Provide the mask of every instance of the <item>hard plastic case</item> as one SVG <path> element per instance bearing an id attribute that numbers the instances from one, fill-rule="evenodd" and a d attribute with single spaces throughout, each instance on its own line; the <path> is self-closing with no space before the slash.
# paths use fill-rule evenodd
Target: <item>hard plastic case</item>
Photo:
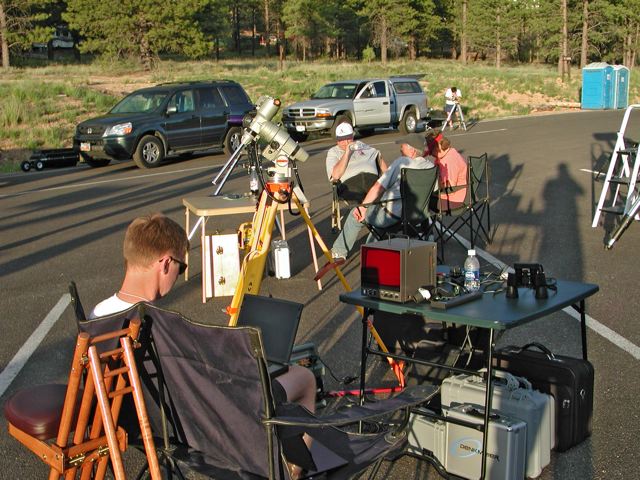
<path id="1" fill-rule="evenodd" d="M 591 434 L 592 426 L 594 375 L 593 365 L 586 360 L 553 354 L 544 346 L 538 343 L 531 343 L 521 347 L 506 347 L 496 352 L 493 363 L 496 367 L 527 378 L 536 389 L 553 396 L 555 404 L 555 416 L 556 450 L 562 452 L 581 442 Z"/>
<path id="2" fill-rule="evenodd" d="M 490 417 L 488 432 L 486 478 L 492 480 L 523 480 L 525 473 L 527 430 L 527 426 L 524 421 L 511 417 L 493 412 Z M 447 422 L 446 427 L 447 447 L 444 465 L 447 472 L 471 480 L 479 479 L 481 475 L 482 445 L 482 432 L 476 429 Z M 484 412 L 471 405 L 459 405 L 446 410 L 447 417 L 463 420 L 476 424 L 482 424 Z"/>
<path id="3" fill-rule="evenodd" d="M 526 470 L 527 477 L 534 478 L 540 475 L 544 467 L 550 463 L 550 452 L 555 438 L 554 409 L 554 402 L 550 396 L 531 389 L 531 385 L 524 379 L 514 377 L 506 372 L 495 372 L 506 378 L 496 378 L 493 383 L 492 410 L 502 415 L 517 418 L 524 421 L 527 425 Z M 463 404 L 471 404 L 483 409 L 485 398 L 486 385 L 482 376 L 461 374 L 444 379 L 441 389 L 441 400 L 443 409 Z"/>
<path id="4" fill-rule="evenodd" d="M 410 427 L 408 438 L 408 444 L 407 451 L 411 454 L 419 456 L 430 456 L 438 460 L 443 467 L 445 463 L 446 449 L 446 426 L 444 421 L 424 416 L 424 413 L 433 414 L 431 410 L 420 408 L 411 413 L 409 423 Z"/>

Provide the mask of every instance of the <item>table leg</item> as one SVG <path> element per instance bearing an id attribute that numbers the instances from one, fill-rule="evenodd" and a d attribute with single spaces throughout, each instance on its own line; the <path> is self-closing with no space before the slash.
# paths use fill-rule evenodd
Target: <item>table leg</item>
<path id="1" fill-rule="evenodd" d="M 371 313 L 371 309 L 367 308 L 364 308 L 364 312 L 362 316 L 362 328 L 361 351 L 360 385 L 360 389 L 359 393 L 360 397 L 359 404 L 363 405 L 365 401 L 365 383 L 367 355 L 367 339 L 368 325 L 367 321 L 368 317 Z M 358 432 L 362 434 L 362 422 L 359 421 Z"/>
<path id="2" fill-rule="evenodd" d="M 588 361 L 587 345 L 586 324 L 586 320 L 585 301 L 581 299 L 579 309 L 581 321 L 581 331 L 582 345 L 583 359 Z"/>
<path id="3" fill-rule="evenodd" d="M 202 302 L 206 303 L 206 257 L 205 253 L 206 245 L 206 221 L 205 217 L 201 217 L 201 261 L 202 267 L 201 271 L 202 281 Z"/>
<path id="4" fill-rule="evenodd" d="M 488 349 L 487 360 L 487 375 L 485 399 L 484 426 L 483 433 L 482 453 L 481 474 L 481 480 L 486 478 L 486 463 L 488 436 L 492 396 L 492 389 L 493 385 L 492 374 L 492 363 L 494 343 L 494 330 L 490 329 Z"/>
<path id="5" fill-rule="evenodd" d="M 190 212 L 188 207 L 185 207 L 185 231 L 189 233 L 190 221 Z M 187 266 L 185 270 L 184 277 L 185 281 L 189 280 L 188 279 L 189 273 L 189 248 L 188 248 L 185 255 L 185 262 Z"/>

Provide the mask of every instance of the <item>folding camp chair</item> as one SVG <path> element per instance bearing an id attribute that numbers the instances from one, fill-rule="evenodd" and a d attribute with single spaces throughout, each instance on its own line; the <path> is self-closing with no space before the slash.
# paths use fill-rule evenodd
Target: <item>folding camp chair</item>
<path id="1" fill-rule="evenodd" d="M 390 234 L 401 232 L 408 237 L 426 240 L 430 233 L 432 224 L 431 220 L 432 214 L 429 209 L 429 202 L 438 180 L 438 167 L 424 169 L 402 168 L 401 173 L 401 182 L 400 187 L 402 207 L 402 213 L 397 223 L 385 228 L 381 228 L 365 224 L 375 238 L 380 241 Z"/>
<path id="2" fill-rule="evenodd" d="M 125 394 L 132 395 L 152 478 L 160 480 L 160 473 L 133 352 L 138 338 L 141 320 L 133 320 L 124 328 L 117 328 L 92 337 L 86 332 L 79 333 L 72 362 L 68 385 L 43 385 L 24 389 L 14 394 L 5 405 L 4 413 L 9 425 L 9 433 L 33 452 L 50 467 L 49 480 L 63 476 L 67 479 L 75 478 L 79 474 L 82 479 L 103 479 L 110 459 L 116 480 L 124 480 L 125 474 L 121 453 L 127 446 L 127 435 L 118 422 Z"/>
<path id="3" fill-rule="evenodd" d="M 444 244 L 453 237 L 464 247 L 465 246 L 456 235 L 463 227 L 469 227 L 469 241 L 472 249 L 474 248 L 478 238 L 482 239 L 488 244 L 492 241 L 491 230 L 489 182 L 489 166 L 487 154 L 485 153 L 480 156 L 469 156 L 468 160 L 467 189 L 466 196 L 462 205 L 451 208 L 446 200 L 440 199 L 439 210 L 437 217 L 439 225 L 436 229 L 441 249 L 444 256 Z"/>
<path id="4" fill-rule="evenodd" d="M 208 477 L 247 479 L 253 478 L 286 479 L 289 473 L 284 462 L 289 461 L 311 470 L 321 465 L 312 448 L 310 456 L 302 440 L 302 432 L 310 433 L 318 447 L 322 445 L 345 460 L 326 473 L 327 478 L 348 478 L 391 453 L 402 450 L 406 440 L 405 423 L 394 429 L 365 434 L 347 433 L 336 428 L 360 421 L 375 419 L 429 400 L 435 393 L 435 386 L 421 386 L 406 390 L 394 398 L 347 409 L 319 419 L 297 405 L 274 405 L 259 330 L 249 327 L 226 327 L 196 324 L 176 313 L 145 304 L 143 325 L 149 326 L 150 347 L 141 367 L 155 383 L 158 394 L 145 396 L 158 402 L 157 408 L 148 408 L 152 427 L 156 419 L 153 412 L 161 412 L 164 421 L 158 432 L 164 432 L 167 447 L 160 456 L 169 458 L 183 469 L 190 469 Z M 100 319 L 81 323 L 81 328 L 90 330 L 100 326 Z"/>

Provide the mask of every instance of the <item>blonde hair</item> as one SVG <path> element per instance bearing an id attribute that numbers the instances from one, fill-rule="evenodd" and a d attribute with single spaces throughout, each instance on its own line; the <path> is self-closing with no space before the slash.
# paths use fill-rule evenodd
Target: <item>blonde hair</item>
<path id="1" fill-rule="evenodd" d="M 125 262 L 125 268 L 131 266 L 148 266 L 159 257 L 167 253 L 183 257 L 189 247 L 189 242 L 185 231 L 179 224 L 162 214 L 158 213 L 147 216 L 139 217 L 133 220 L 126 231 L 123 249 L 123 254 Z"/>

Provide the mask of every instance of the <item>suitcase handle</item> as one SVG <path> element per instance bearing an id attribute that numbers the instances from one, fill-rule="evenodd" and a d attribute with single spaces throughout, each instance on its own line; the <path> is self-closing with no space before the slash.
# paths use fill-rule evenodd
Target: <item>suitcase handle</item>
<path id="1" fill-rule="evenodd" d="M 480 410 L 474 407 L 465 410 L 465 414 L 466 413 L 472 416 L 480 418 L 484 418 L 484 410 Z M 492 420 L 496 420 L 500 419 L 500 415 L 496 413 L 490 413 L 489 415 L 489 419 Z"/>
<path id="2" fill-rule="evenodd" d="M 511 391 L 517 390 L 522 387 L 527 390 L 532 390 L 532 384 L 525 378 L 520 376 L 516 376 L 504 370 L 494 369 L 492 373 L 494 377 L 506 381 L 506 388 Z M 487 369 L 483 368 L 478 371 L 481 373 L 486 373 Z"/>
<path id="3" fill-rule="evenodd" d="M 545 346 L 537 342 L 532 342 L 523 346 L 519 349 L 517 353 L 519 353 L 525 350 L 531 350 L 533 346 L 534 347 L 538 349 L 547 356 L 549 360 L 555 360 L 555 357 L 553 353 Z"/>

